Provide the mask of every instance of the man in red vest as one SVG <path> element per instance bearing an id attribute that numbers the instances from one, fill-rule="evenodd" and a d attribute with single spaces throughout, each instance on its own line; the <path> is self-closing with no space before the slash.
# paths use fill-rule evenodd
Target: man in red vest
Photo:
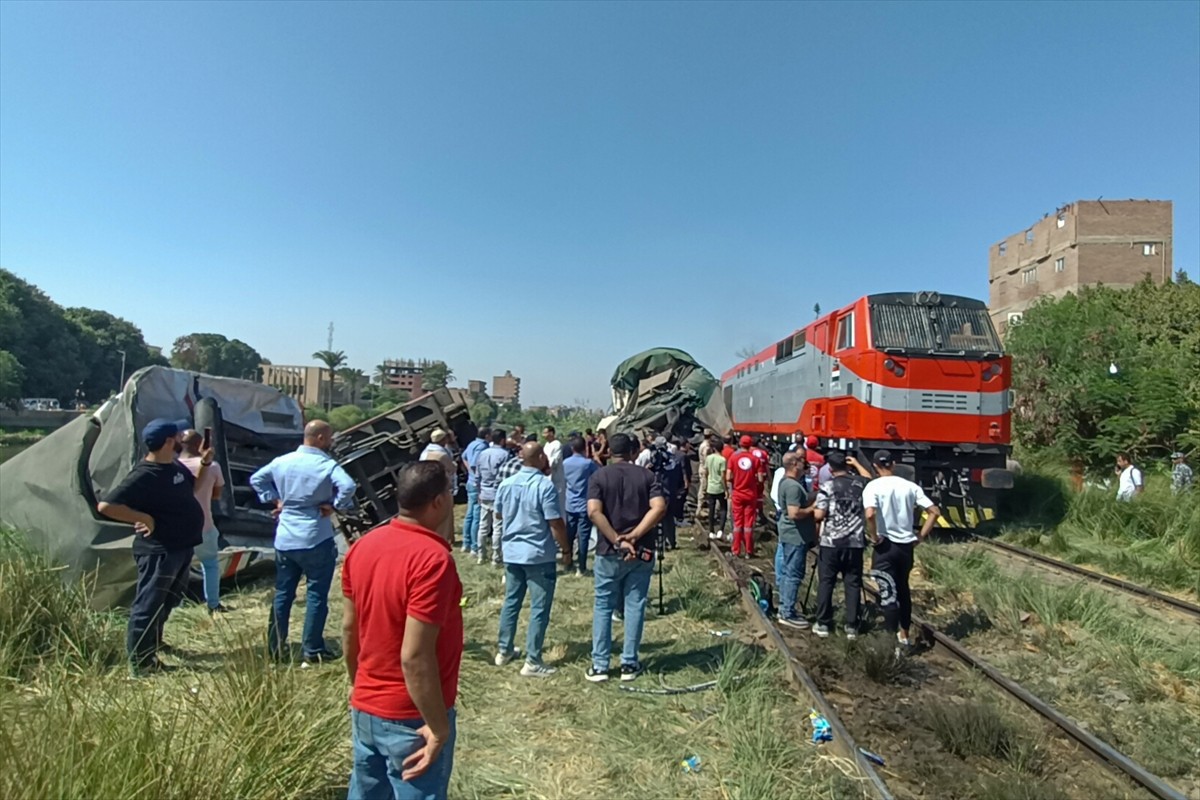
<path id="1" fill-rule="evenodd" d="M 743 435 L 740 440 L 738 449 L 730 455 L 727 461 L 726 481 L 731 499 L 733 526 L 732 554 L 748 559 L 753 553 L 753 530 L 764 489 L 767 471 L 763 462 L 749 451 L 754 442 L 751 437 Z"/>

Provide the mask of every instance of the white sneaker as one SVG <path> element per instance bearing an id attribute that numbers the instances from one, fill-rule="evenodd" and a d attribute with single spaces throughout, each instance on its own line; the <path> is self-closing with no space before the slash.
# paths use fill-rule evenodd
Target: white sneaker
<path id="1" fill-rule="evenodd" d="M 846 628 L 845 633 L 847 640 L 853 641 L 859 639 L 859 634 L 855 628 Z"/>
<path id="2" fill-rule="evenodd" d="M 718 532 L 710 532 L 708 535 L 709 540 L 718 541 L 722 538 L 722 534 Z"/>
<path id="3" fill-rule="evenodd" d="M 829 627 L 821 623 L 817 623 L 812 626 L 812 632 L 820 638 L 827 638 L 830 634 Z"/>
<path id="4" fill-rule="evenodd" d="M 548 677 L 556 673 L 556 668 L 548 667 L 544 665 L 536 664 L 526 661 L 520 671 L 520 675 L 524 677 Z"/>
<path id="5" fill-rule="evenodd" d="M 502 667 L 512 662 L 520 653 L 519 649 L 514 649 L 508 653 L 498 652 L 494 659 L 494 664 L 498 667 Z"/>
<path id="6" fill-rule="evenodd" d="M 788 617 L 780 616 L 777 621 L 779 625 L 785 626 L 790 628 L 802 630 L 810 627 L 808 620 L 802 617 Z"/>
<path id="7" fill-rule="evenodd" d="M 482 550 L 474 552 L 474 556 L 477 563 L 478 564 L 482 565 L 484 561 L 484 556 Z"/>

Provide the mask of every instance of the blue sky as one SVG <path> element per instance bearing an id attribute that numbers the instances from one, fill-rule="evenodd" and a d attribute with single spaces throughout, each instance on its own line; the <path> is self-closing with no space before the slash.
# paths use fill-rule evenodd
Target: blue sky
<path id="1" fill-rule="evenodd" d="M 99 307 L 134 321 L 159 346 L 191 331 L 215 331 L 247 341 L 276 363 L 308 363 L 335 321 L 335 346 L 366 371 L 387 356 L 444 358 L 462 381 L 511 370 L 522 377 L 525 403 L 608 402 L 608 377 L 619 360 L 653 345 L 681 346 L 719 375 L 745 345 L 765 346 L 810 317 L 814 302 L 829 310 L 868 292 L 925 288 L 986 298 L 987 246 L 1075 199 L 1147 197 L 1175 200 L 1175 265 L 1200 274 L 1200 3 L 581 4 L 14 3 L 0 3 L 0 262 L 64 304 Z"/>

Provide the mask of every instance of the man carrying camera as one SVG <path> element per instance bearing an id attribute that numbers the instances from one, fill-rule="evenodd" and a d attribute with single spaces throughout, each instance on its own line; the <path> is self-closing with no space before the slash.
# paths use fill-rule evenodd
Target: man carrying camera
<path id="1" fill-rule="evenodd" d="M 591 682 L 608 681 L 610 669 L 612 614 L 617 607 L 624 610 L 624 640 L 620 670 L 621 681 L 633 681 L 643 672 L 638 656 L 655 556 L 653 533 L 667 511 L 667 501 L 662 488 L 653 473 L 631 462 L 636 447 L 627 434 L 616 434 L 609 441 L 612 462 L 591 477 L 588 493 L 588 515 L 598 534 L 594 571 L 595 593 L 592 664 L 584 675 Z"/>

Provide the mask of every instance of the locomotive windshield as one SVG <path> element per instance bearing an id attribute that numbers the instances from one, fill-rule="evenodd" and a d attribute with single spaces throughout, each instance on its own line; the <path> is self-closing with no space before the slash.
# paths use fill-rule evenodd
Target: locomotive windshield
<path id="1" fill-rule="evenodd" d="M 1002 353 L 1002 347 L 985 305 L 979 301 L 921 292 L 911 295 L 878 295 L 870 298 L 871 330 L 874 349 L 910 354 L 981 355 Z"/>

